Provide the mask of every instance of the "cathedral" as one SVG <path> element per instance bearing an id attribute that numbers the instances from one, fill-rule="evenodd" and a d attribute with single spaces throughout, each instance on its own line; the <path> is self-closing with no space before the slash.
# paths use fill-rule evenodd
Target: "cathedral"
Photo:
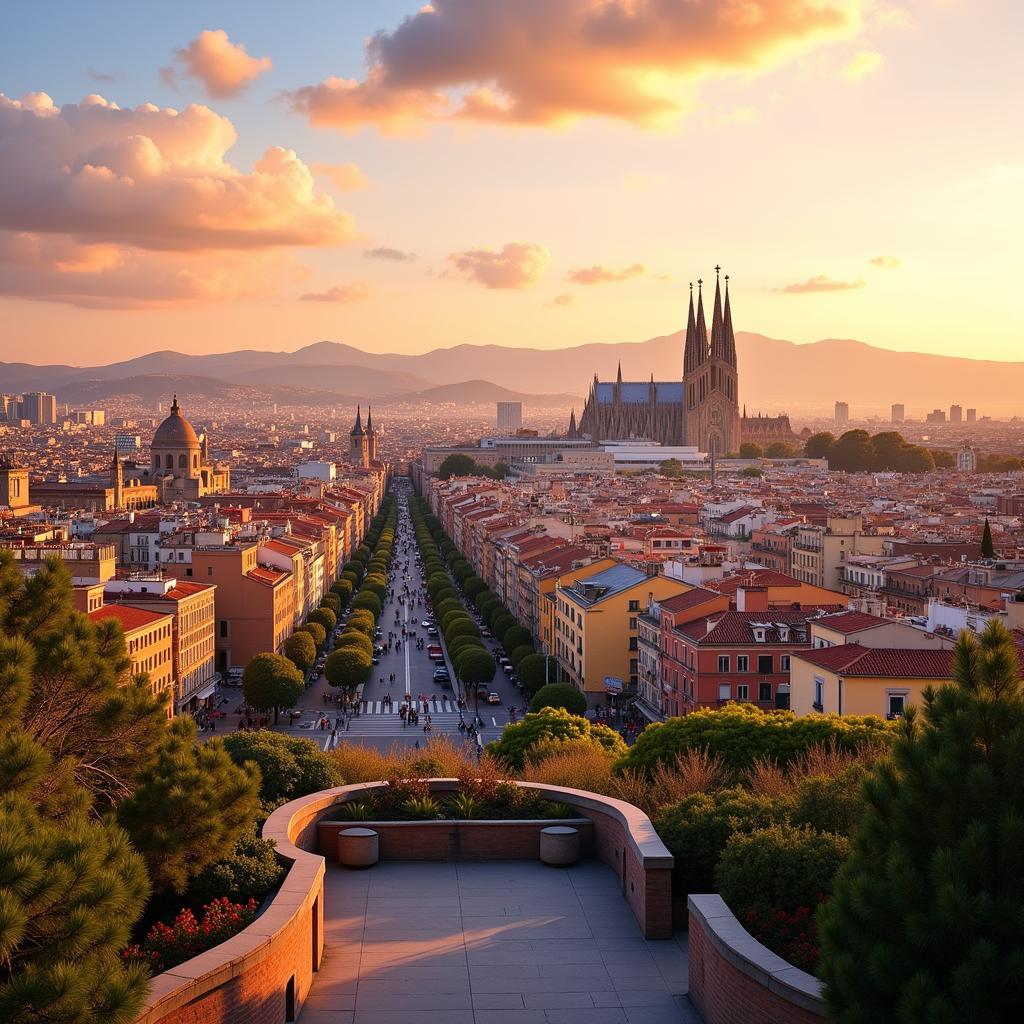
<path id="1" fill-rule="evenodd" d="M 667 446 L 686 445 L 720 456 L 736 451 L 741 443 L 754 433 L 757 441 L 794 440 L 788 417 L 740 417 L 737 357 L 729 291 L 729 276 L 725 276 L 724 300 L 716 266 L 716 281 L 709 342 L 702 293 L 702 281 L 698 279 L 696 309 L 691 285 L 681 380 L 667 381 L 622 381 L 621 364 L 615 383 L 603 383 L 595 376 L 578 426 L 573 413 L 569 428 L 569 437 L 589 437 L 594 441 L 640 439 L 652 440 Z"/>
<path id="2" fill-rule="evenodd" d="M 357 414 L 354 426 L 350 432 L 350 451 L 349 460 L 353 465 L 365 468 L 377 461 L 377 436 L 372 419 L 372 407 L 368 407 L 368 411 L 365 430 L 362 423 L 361 407 L 357 405 Z"/>
<path id="3" fill-rule="evenodd" d="M 161 504 L 178 500 L 195 501 L 207 494 L 230 491 L 230 471 L 227 467 L 213 464 L 209 454 L 209 440 L 205 432 L 200 439 L 190 422 L 183 416 L 175 394 L 168 416 L 155 431 L 151 444 L 151 468 L 143 473 L 158 487 Z M 117 487 L 116 474 L 120 474 L 119 461 L 112 471 L 112 480 Z"/>

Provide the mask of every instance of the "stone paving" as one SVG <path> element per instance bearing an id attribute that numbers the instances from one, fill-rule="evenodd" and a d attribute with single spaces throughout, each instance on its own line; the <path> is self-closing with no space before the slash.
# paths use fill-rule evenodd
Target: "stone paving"
<path id="1" fill-rule="evenodd" d="M 325 956 L 298 1024 L 681 1024 L 697 1024 L 700 1020 L 686 998 L 686 937 L 662 941 L 645 941 L 612 871 L 595 860 L 567 869 L 548 868 L 537 862 L 514 861 L 482 863 L 433 863 L 383 862 L 366 871 L 350 871 L 328 863 L 325 887 Z"/>

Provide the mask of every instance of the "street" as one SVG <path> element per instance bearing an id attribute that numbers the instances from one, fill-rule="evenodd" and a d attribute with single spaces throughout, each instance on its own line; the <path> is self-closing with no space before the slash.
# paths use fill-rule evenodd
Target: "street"
<path id="1" fill-rule="evenodd" d="M 407 507 L 412 485 L 404 478 L 394 478 L 391 487 L 397 501 L 398 516 L 392 562 L 389 571 L 389 590 L 378 623 L 382 635 L 374 642 L 387 646 L 364 689 L 358 712 L 338 727 L 335 742 L 360 742 L 385 750 L 396 744 L 413 745 L 426 739 L 424 709 L 431 717 L 430 735 L 447 734 L 471 750 L 471 742 L 459 728 L 458 694 L 433 679 L 435 667 L 424 649 L 416 649 L 415 636 L 445 647 L 441 639 L 427 636 L 422 574 L 417 564 L 417 550 Z M 275 731 L 315 739 L 324 750 L 332 749 L 331 732 L 339 718 L 338 706 L 328 700 L 335 692 L 323 675 L 311 684 L 294 710 L 299 713 L 290 723 L 288 711 L 283 711 Z M 497 738 L 510 719 L 509 707 L 515 707 L 521 719 L 523 695 L 499 667 L 491 690 L 499 694 L 502 703 L 490 706 L 481 697 L 478 713 L 484 724 L 477 730 L 484 745 Z M 215 734 L 236 730 L 241 716 L 236 711 L 243 702 L 241 687 L 224 687 L 220 691 L 228 700 L 221 707 L 227 717 L 218 719 Z M 419 725 L 405 725 L 398 709 L 408 692 L 419 703 Z M 467 723 L 474 719 L 474 697 L 469 693 L 463 716 Z M 445 650 L 445 664 L 453 681 L 456 674 Z M 414 634 L 409 643 L 402 640 L 402 628 Z M 399 601 L 406 589 L 420 596 Z M 491 640 L 482 641 L 492 653 L 496 644 Z M 389 708 L 384 699 L 388 695 L 393 700 Z"/>

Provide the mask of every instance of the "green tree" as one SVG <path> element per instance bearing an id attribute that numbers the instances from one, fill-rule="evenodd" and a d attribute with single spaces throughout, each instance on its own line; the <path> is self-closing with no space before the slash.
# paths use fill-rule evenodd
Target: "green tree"
<path id="1" fill-rule="evenodd" d="M 751 478 L 760 478 L 763 474 L 761 469 L 756 466 L 746 466 L 740 472 L 740 476 Z"/>
<path id="2" fill-rule="evenodd" d="M 528 656 L 534 652 L 534 645 L 532 643 L 520 645 L 507 654 L 514 668 L 517 672 L 522 661 Z"/>
<path id="3" fill-rule="evenodd" d="M 476 463 L 470 456 L 463 454 L 454 454 L 445 458 L 439 467 L 437 475 L 442 479 L 473 475 L 477 469 Z"/>
<path id="4" fill-rule="evenodd" d="M 459 679 L 467 686 L 474 687 L 480 684 L 489 684 L 493 681 L 497 668 L 495 660 L 492 655 L 482 648 L 478 647 L 471 647 L 461 651 L 456 664 L 456 669 Z"/>
<path id="5" fill-rule="evenodd" d="M 627 749 L 620 735 L 608 727 L 571 714 L 566 709 L 546 707 L 535 713 L 529 713 L 518 723 L 506 726 L 498 740 L 487 745 L 487 752 L 503 761 L 513 771 L 521 770 L 532 749 L 539 744 L 551 741 L 593 741 L 614 755 L 619 755 Z"/>
<path id="6" fill-rule="evenodd" d="M 269 804 L 294 798 L 343 784 L 337 764 L 323 752 L 313 740 L 285 735 L 269 730 L 235 732 L 224 737 L 223 744 L 228 754 L 237 766 L 254 763 L 260 770 L 260 799 Z"/>
<path id="7" fill-rule="evenodd" d="M 765 452 L 765 456 L 770 459 L 788 459 L 797 456 L 797 449 L 792 445 L 783 441 L 776 441 L 769 445 Z"/>
<path id="8" fill-rule="evenodd" d="M 328 656 L 325 665 L 325 674 L 329 683 L 349 695 L 360 685 L 365 684 L 372 671 L 372 659 L 364 650 L 354 646 L 347 646 L 336 649 Z"/>
<path id="9" fill-rule="evenodd" d="M 502 643 L 505 650 L 509 652 L 522 645 L 532 644 L 532 637 L 528 629 L 517 624 L 507 628 L 502 634 Z"/>
<path id="10" fill-rule="evenodd" d="M 375 619 L 379 618 L 382 608 L 382 603 L 380 598 L 376 594 L 369 590 L 363 589 L 357 594 L 352 603 L 352 609 L 357 610 L 364 609 L 369 611 L 374 615 Z"/>
<path id="11" fill-rule="evenodd" d="M 980 553 L 982 558 L 992 558 L 995 552 L 992 534 L 988 518 L 986 516 L 980 548 Z"/>
<path id="12" fill-rule="evenodd" d="M 247 704 L 256 709 L 265 710 L 273 709 L 276 724 L 280 707 L 290 708 L 302 697 L 305 687 L 304 675 L 288 658 L 269 652 L 264 652 L 254 656 L 244 670 L 242 681 L 243 691 Z"/>
<path id="13" fill-rule="evenodd" d="M 1024 999 L 1024 862 L 1020 856 L 1024 845 L 1024 705 L 1018 673 L 1018 654 L 1011 634 L 996 620 L 977 638 L 962 633 L 954 653 L 953 684 L 924 692 L 921 714 L 912 707 L 903 717 L 891 758 L 878 764 L 864 786 L 866 806 L 850 857 L 837 875 L 833 898 L 818 913 L 823 955 L 820 970 L 832 1016 L 840 1024 L 875 1020 L 945 1024 L 963 1021 L 1019 1022 Z"/>
<path id="14" fill-rule="evenodd" d="M 874 464 L 872 468 L 883 470 L 895 470 L 900 468 L 899 464 L 904 450 L 908 445 L 902 435 L 895 431 L 886 431 L 875 434 L 871 439 L 875 454 Z"/>
<path id="15" fill-rule="evenodd" d="M 184 718 L 171 723 L 166 737 L 158 748 L 153 763 L 140 772 L 134 793 L 119 804 L 116 817 L 145 859 L 154 888 L 184 892 L 190 880 L 207 865 L 221 858 L 234 844 L 241 832 L 252 826 L 259 809 L 260 772 L 253 765 L 236 766 L 220 740 L 196 743 L 194 722 Z"/>
<path id="16" fill-rule="evenodd" d="M 335 646 L 336 650 L 345 647 L 354 647 L 363 651 L 367 656 L 372 658 L 374 645 L 372 639 L 365 633 L 356 629 L 345 629 L 336 642 Z"/>
<path id="17" fill-rule="evenodd" d="M 303 673 L 309 672 L 316 660 L 316 645 L 310 633 L 303 631 L 296 631 L 285 640 L 285 656 Z"/>
<path id="18" fill-rule="evenodd" d="M 370 636 L 374 632 L 376 620 L 372 612 L 366 609 L 355 609 L 348 617 L 346 624 L 346 630 L 356 630 Z"/>
<path id="19" fill-rule="evenodd" d="M 738 455 L 740 459 L 758 459 L 764 457 L 764 450 L 761 445 L 755 442 L 742 442 L 739 448 Z"/>
<path id="20" fill-rule="evenodd" d="M 298 633 L 303 632 L 311 636 L 318 651 L 322 648 L 326 642 L 327 633 L 324 627 L 318 622 L 307 622 L 302 626 L 297 628 L 294 632 Z"/>
<path id="21" fill-rule="evenodd" d="M 933 458 L 933 462 L 936 469 L 954 469 L 956 464 L 955 456 L 949 450 L 932 449 L 931 453 Z"/>
<path id="22" fill-rule="evenodd" d="M 815 459 L 828 458 L 836 442 L 835 436 L 831 432 L 826 431 L 813 434 L 807 439 L 804 445 L 804 453 L 806 457 Z"/>
<path id="23" fill-rule="evenodd" d="M 341 600 L 342 607 L 345 607 L 351 598 L 353 591 L 353 585 L 351 581 L 340 577 L 331 587 L 331 591 L 337 595 Z"/>
<path id="24" fill-rule="evenodd" d="M 447 642 L 461 636 L 467 636 L 478 638 L 480 635 L 478 627 L 468 618 L 460 619 L 453 622 L 445 632 L 445 638 Z"/>
<path id="25" fill-rule="evenodd" d="M 336 625 L 337 617 L 330 609 L 321 607 L 313 610 L 307 617 L 307 623 L 319 623 L 324 629 L 326 635 L 329 635 Z M 361 599 L 357 596 L 356 603 Z"/>
<path id="26" fill-rule="evenodd" d="M 320 607 L 324 607 L 330 609 L 336 616 L 340 614 L 341 608 L 341 600 L 336 594 L 329 592 L 322 597 L 320 603 Z"/>
<path id="27" fill-rule="evenodd" d="M 559 675 L 557 660 L 553 656 L 537 653 L 533 653 L 526 656 L 520 663 L 517 669 L 517 673 L 527 693 L 535 693 L 549 682 L 557 682 Z"/>
<path id="28" fill-rule="evenodd" d="M 541 686 L 534 695 L 531 701 L 530 711 L 537 712 L 546 707 L 566 709 L 571 715 L 583 716 L 587 709 L 587 700 L 585 694 L 581 693 L 576 687 L 568 683 L 556 683 Z"/>
<path id="29" fill-rule="evenodd" d="M 683 467 L 681 461 L 675 458 L 671 458 L 662 461 L 659 465 L 660 475 L 671 478 L 678 478 L 682 475 Z"/>
<path id="30" fill-rule="evenodd" d="M 862 472 L 871 470 L 874 466 L 875 454 L 871 437 L 866 430 L 857 429 L 845 432 L 835 443 L 828 455 L 829 469 L 849 472 Z"/>

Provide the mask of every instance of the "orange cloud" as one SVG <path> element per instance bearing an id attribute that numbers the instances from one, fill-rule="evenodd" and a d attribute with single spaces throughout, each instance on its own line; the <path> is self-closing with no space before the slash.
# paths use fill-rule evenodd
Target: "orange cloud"
<path id="1" fill-rule="evenodd" d="M 555 307 L 566 307 L 575 303 L 575 298 L 571 293 L 561 293 L 553 297 L 550 304 Z"/>
<path id="2" fill-rule="evenodd" d="M 397 262 L 403 262 L 410 263 L 416 261 L 416 253 L 405 251 L 396 248 L 384 246 L 363 250 L 363 256 L 368 259 L 376 259 Z"/>
<path id="3" fill-rule="evenodd" d="M 281 284 L 273 275 L 291 274 L 291 261 L 260 256 L 293 248 L 341 244 L 356 237 L 352 218 L 316 189 L 312 173 L 293 151 L 273 146 L 245 173 L 224 159 L 237 137 L 231 122 L 203 105 L 193 105 L 180 112 L 147 104 L 125 110 L 97 95 L 57 108 L 44 92 L 13 100 L 0 93 L 0 149 L 4 156 L 4 187 L 0 191 L 0 292 L 84 304 L 130 304 L 274 293 Z"/>
<path id="4" fill-rule="evenodd" d="M 882 55 L 875 51 L 861 50 L 856 53 L 843 68 L 843 75 L 848 82 L 855 83 L 873 74 L 881 68 L 883 61 Z"/>
<path id="5" fill-rule="evenodd" d="M 644 274 L 646 269 L 642 263 L 635 263 L 629 266 L 618 269 L 609 268 L 601 265 L 595 265 L 585 268 L 579 268 L 568 271 L 567 279 L 577 284 L 590 285 L 619 282 L 628 280 Z"/>
<path id="6" fill-rule="evenodd" d="M 256 58 L 249 55 L 243 44 L 232 44 L 225 30 L 205 30 L 185 47 L 175 50 L 175 59 L 183 66 L 184 74 L 202 82 L 208 95 L 213 98 L 229 98 L 237 95 L 259 76 L 271 68 L 272 62 L 269 57 Z"/>
<path id="7" fill-rule="evenodd" d="M 369 288 L 363 283 L 353 283 L 334 286 L 322 292 L 314 293 L 306 293 L 300 296 L 300 301 L 310 301 L 348 304 L 364 300 L 370 295 Z"/>
<path id="8" fill-rule="evenodd" d="M 776 291 L 787 294 L 801 294 L 821 292 L 834 292 L 860 289 L 866 286 L 866 282 L 862 278 L 851 281 L 836 280 L 824 275 L 818 275 L 800 283 L 795 283 L 776 289 Z"/>
<path id="9" fill-rule="evenodd" d="M 476 249 L 448 255 L 448 259 L 458 273 L 481 284 L 490 289 L 522 289 L 540 281 L 550 262 L 550 254 L 545 245 L 537 243 L 507 243 L 498 251 L 487 249 Z"/>
<path id="10" fill-rule="evenodd" d="M 317 162 L 312 165 L 313 173 L 328 178 L 339 191 L 355 191 L 367 188 L 370 183 L 368 177 L 356 163 L 350 162 L 335 164 Z"/>
<path id="11" fill-rule="evenodd" d="M 317 125 L 353 130 L 370 123 L 391 132 L 412 122 L 454 117 L 493 122 L 551 125 L 583 117 L 600 116 L 648 126 L 676 119 L 687 109 L 697 82 L 716 74 L 772 67 L 825 41 L 856 35 L 873 0 L 515 0 L 438 0 L 403 20 L 395 30 L 377 32 L 367 44 L 368 73 L 363 81 L 333 77 L 289 93 L 293 106 Z"/>
<path id="12" fill-rule="evenodd" d="M 877 268 L 888 269 L 897 269 L 902 265 L 902 261 L 898 258 L 890 256 L 878 256 L 869 260 L 870 265 Z"/>

